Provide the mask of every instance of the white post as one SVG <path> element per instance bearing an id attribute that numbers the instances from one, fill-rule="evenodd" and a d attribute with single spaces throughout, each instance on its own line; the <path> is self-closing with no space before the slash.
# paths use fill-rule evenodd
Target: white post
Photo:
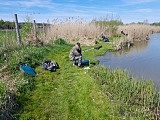
<path id="1" fill-rule="evenodd" d="M 36 25 L 36 21 L 34 19 L 33 24 L 34 32 L 34 36 L 37 40 L 37 34 Z"/>
<path id="2" fill-rule="evenodd" d="M 45 29 L 45 23 L 43 23 L 43 38 L 44 40 L 46 36 Z"/>

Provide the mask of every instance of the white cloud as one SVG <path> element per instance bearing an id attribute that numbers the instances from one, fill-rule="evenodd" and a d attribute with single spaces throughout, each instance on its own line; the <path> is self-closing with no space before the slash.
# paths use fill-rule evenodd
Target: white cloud
<path id="1" fill-rule="evenodd" d="M 44 0 L 46 1 L 38 0 L 22 0 L 24 1 L 20 0 L 15 0 L 17 1 L 5 1 L 0 3 L 0 5 L 8 7 L 8 6 L 13 7 L 11 6 L 15 6 L 19 7 L 17 6 L 22 7 L 41 7 L 45 8 L 50 7 L 48 8 L 53 7 L 53 5 L 57 5 L 55 4 L 50 0 Z"/>
<path id="2" fill-rule="evenodd" d="M 125 10 L 123 11 L 123 15 L 122 13 L 121 16 L 122 20 L 126 23 L 135 22 L 143 22 L 144 20 L 148 20 L 149 22 L 150 23 L 159 21 L 160 11 L 160 9 L 156 9 L 144 8 L 140 8 L 142 9 L 137 9 L 127 10 L 129 11 Z"/>
<path id="3" fill-rule="evenodd" d="M 153 12 L 153 9 L 137 9 L 132 12 L 143 13 L 148 13 Z"/>
<path id="4" fill-rule="evenodd" d="M 50 1 L 52 0 L 44 0 L 46 1 L 38 0 L 33 0 L 27 1 L 23 0 L 25 1 L 19 1 L 17 2 L 23 6 L 30 7 L 44 7 L 45 8 L 50 7 L 54 4 Z"/>
<path id="5" fill-rule="evenodd" d="M 124 3 L 125 4 L 121 6 L 124 6 L 135 5 L 139 4 L 148 3 L 156 1 L 157 0 L 122 0 Z"/>

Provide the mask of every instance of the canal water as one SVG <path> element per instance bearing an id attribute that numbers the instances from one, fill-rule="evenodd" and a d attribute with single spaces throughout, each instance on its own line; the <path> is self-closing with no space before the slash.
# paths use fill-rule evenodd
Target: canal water
<path id="1" fill-rule="evenodd" d="M 96 57 L 100 62 L 100 64 L 105 66 L 108 68 L 114 69 L 118 68 L 128 70 L 131 74 L 131 76 L 134 76 L 143 80 L 152 80 L 155 85 L 156 89 L 158 87 L 159 90 L 160 86 L 160 34 L 153 34 L 150 36 L 150 40 L 146 41 L 136 42 L 134 43 L 133 47 L 127 48 L 124 49 L 116 52 L 105 52 L 107 53 L 103 56 L 100 56 Z"/>

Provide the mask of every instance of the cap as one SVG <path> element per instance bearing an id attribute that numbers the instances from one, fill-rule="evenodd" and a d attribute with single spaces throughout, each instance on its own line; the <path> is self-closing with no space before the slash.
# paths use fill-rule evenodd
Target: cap
<path id="1" fill-rule="evenodd" d="M 80 48 L 80 43 L 78 42 L 75 44 L 78 45 Z"/>

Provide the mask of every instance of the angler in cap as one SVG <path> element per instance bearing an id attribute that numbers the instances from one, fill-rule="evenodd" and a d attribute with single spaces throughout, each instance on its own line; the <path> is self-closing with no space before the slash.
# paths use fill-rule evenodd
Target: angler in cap
<path id="1" fill-rule="evenodd" d="M 82 55 L 81 50 L 82 52 L 81 47 L 79 42 L 75 44 L 75 45 L 71 50 L 69 56 L 70 60 L 73 61 L 73 65 L 77 64 L 78 62 L 78 66 L 81 67 L 82 63 Z"/>
<path id="2" fill-rule="evenodd" d="M 100 36 L 104 42 L 109 42 L 109 39 L 105 36 L 104 35 L 102 32 Z"/>

